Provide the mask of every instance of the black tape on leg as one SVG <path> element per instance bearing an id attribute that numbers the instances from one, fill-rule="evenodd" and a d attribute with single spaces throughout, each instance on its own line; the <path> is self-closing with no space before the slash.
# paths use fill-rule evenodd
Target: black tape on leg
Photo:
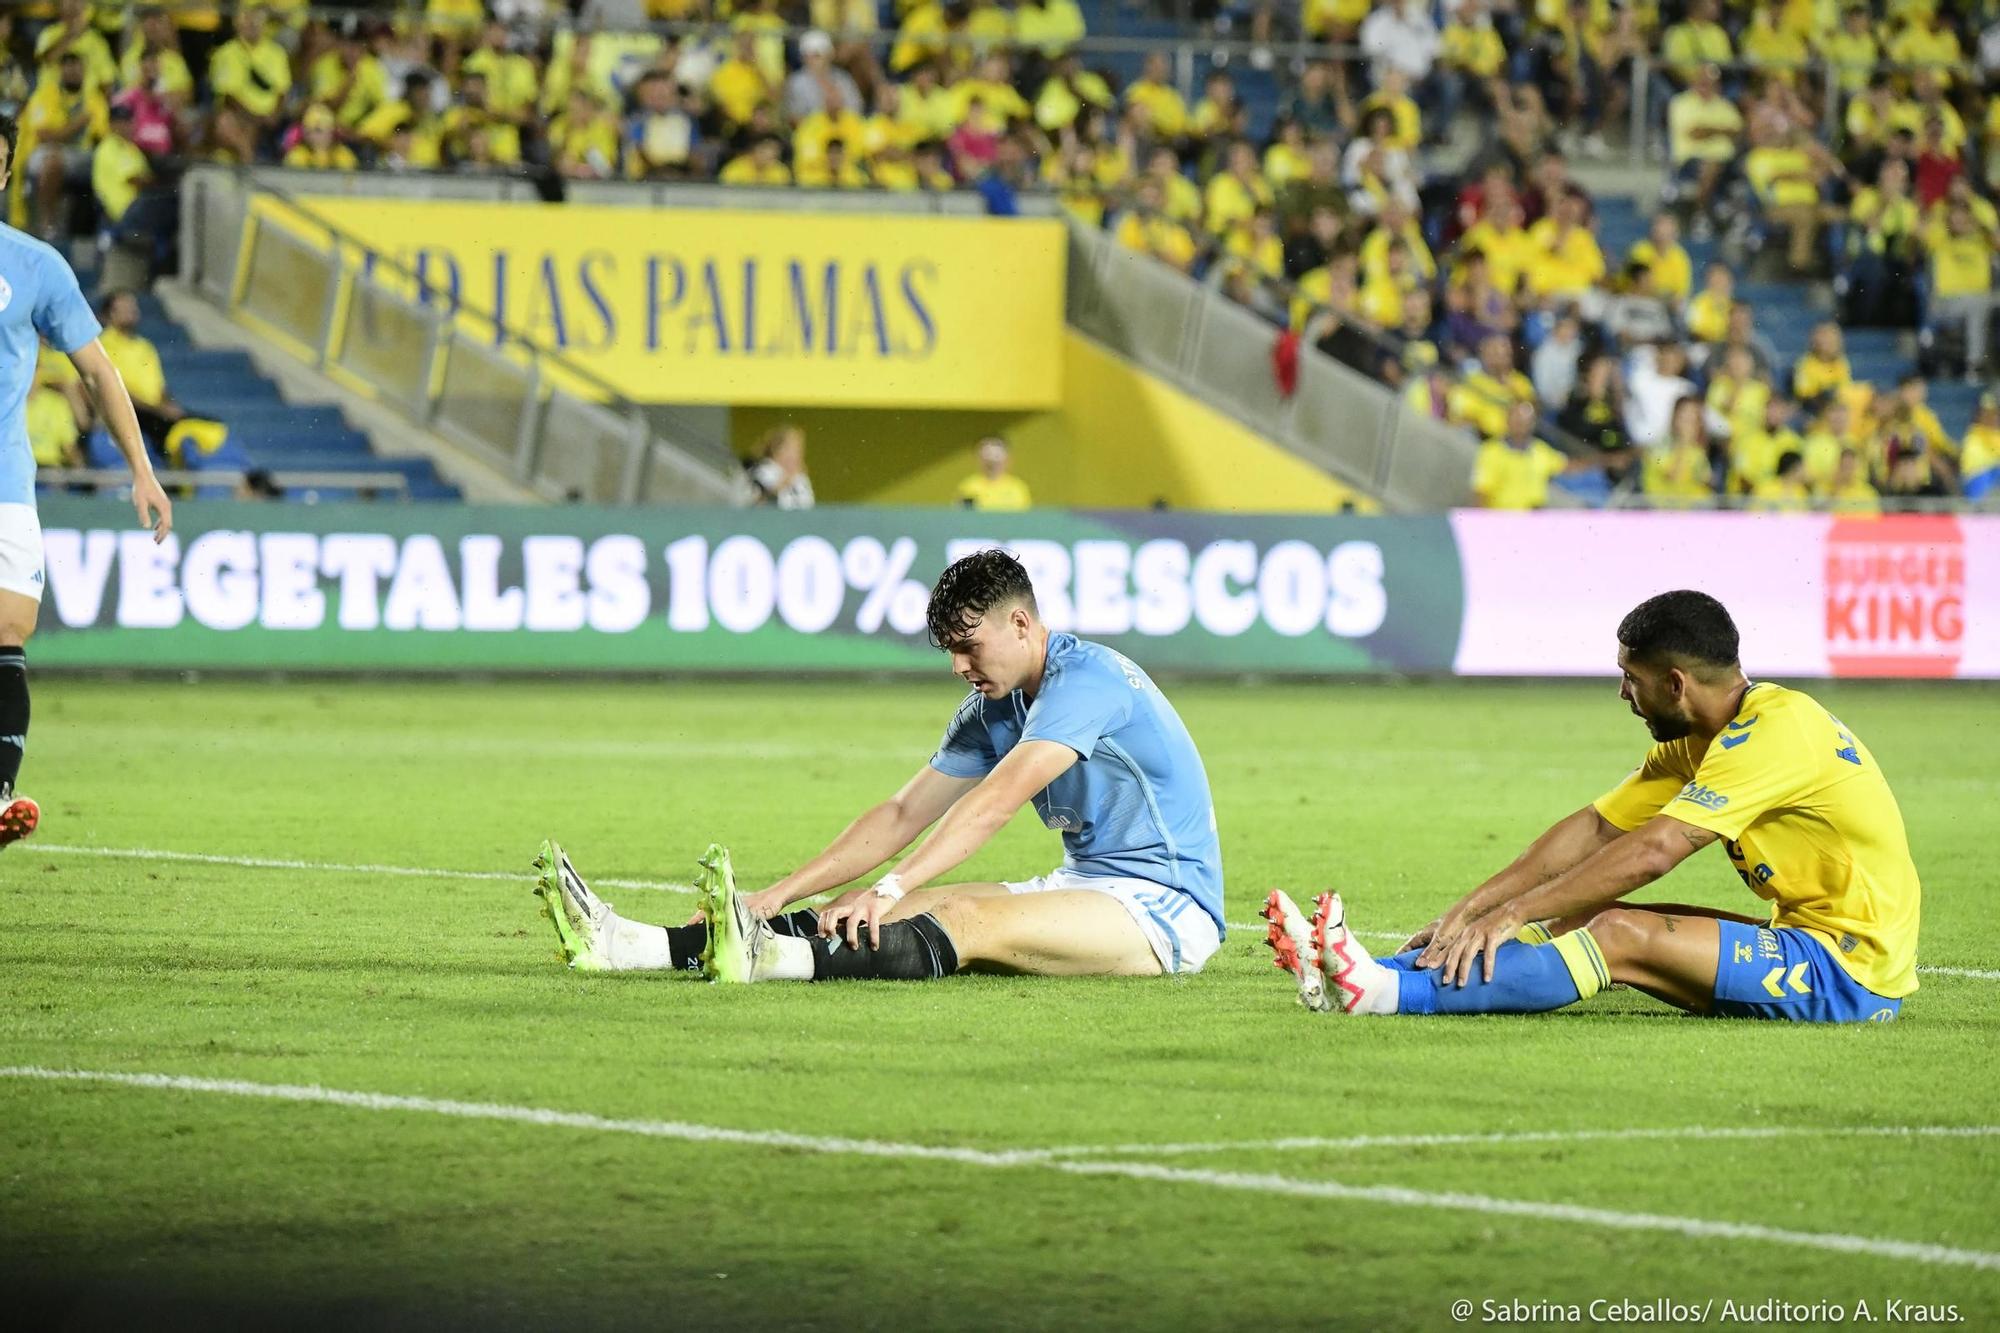
<path id="1" fill-rule="evenodd" d="M 880 948 L 868 948 L 864 931 L 859 949 L 829 940 L 816 940 L 813 945 L 814 981 L 857 979 L 921 980 L 952 975 L 959 965 L 956 950 L 945 931 L 933 917 L 928 914 L 879 927 Z"/>
<path id="2" fill-rule="evenodd" d="M 770 919 L 769 923 L 777 936 L 809 939 L 818 935 L 818 912 L 812 909 L 802 909 Z"/>

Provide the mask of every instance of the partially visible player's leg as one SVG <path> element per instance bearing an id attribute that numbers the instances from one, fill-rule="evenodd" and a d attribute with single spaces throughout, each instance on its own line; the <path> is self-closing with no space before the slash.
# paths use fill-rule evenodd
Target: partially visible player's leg
<path id="1" fill-rule="evenodd" d="M 1768 918 L 1753 917 L 1720 909 L 1681 904 L 1653 903 L 1622 904 L 1618 910 L 1647 912 L 1676 917 L 1698 917 L 1756 925 L 1764 924 Z M 1546 943 L 1556 937 L 1588 925 L 1600 909 L 1592 909 L 1571 916 L 1524 926 L 1518 938 L 1528 943 Z"/>
<path id="2" fill-rule="evenodd" d="M 623 916 L 590 889 L 559 844 L 544 841 L 534 864 L 538 876 L 533 891 L 544 900 L 543 913 L 555 928 L 562 957 L 577 971 L 674 971 L 699 974 L 709 947 L 709 928 L 701 917 L 681 927 L 666 927 L 636 921 Z M 733 877 L 726 848 L 712 847 L 702 862 L 697 891 L 707 896 L 714 878 Z M 769 925 L 780 935 L 807 937 L 817 933 L 817 913 L 805 910 L 774 919 Z"/>
<path id="3" fill-rule="evenodd" d="M 1154 947 L 1127 908 L 1111 894 L 1086 888 L 1023 894 L 946 894 L 929 911 L 953 941 L 962 969 L 1047 976 L 1157 976 L 1164 970 Z"/>
<path id="4" fill-rule="evenodd" d="M 1343 1012 L 1377 1014 L 1541 1013 L 1587 999 L 1615 982 L 1628 984 L 1676 1005 L 1703 1013 L 1713 990 L 1717 953 L 1717 923 L 1708 917 L 1682 921 L 1652 913 L 1620 909 L 1596 914 L 1589 924 L 1541 945 L 1508 940 L 1495 951 L 1490 982 L 1479 964 L 1462 986 L 1446 982 L 1438 968 L 1420 969 L 1399 956 L 1394 967 L 1372 958 L 1348 928 L 1337 894 L 1322 898 L 1312 924 L 1329 996 Z"/>
<path id="5" fill-rule="evenodd" d="M 0 848 L 31 834 L 39 822 L 39 809 L 34 801 L 13 794 L 23 760 L 30 715 L 25 646 L 35 629 L 43 580 L 42 540 L 38 519 L 32 506 L 21 504 L 0 504 Z"/>

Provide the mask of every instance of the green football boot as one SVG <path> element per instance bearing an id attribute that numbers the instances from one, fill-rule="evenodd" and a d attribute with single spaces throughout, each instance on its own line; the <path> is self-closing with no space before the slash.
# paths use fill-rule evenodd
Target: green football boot
<path id="1" fill-rule="evenodd" d="M 702 975 L 711 982 L 741 984 L 754 980 L 756 958 L 764 939 L 772 934 L 768 925 L 751 914 L 736 890 L 729 850 L 719 844 L 711 844 L 701 861 L 696 884 L 699 905 L 708 925 L 706 940 L 700 959 Z"/>
<path id="2" fill-rule="evenodd" d="M 561 957 L 576 971 L 612 971 L 608 955 L 610 907 L 587 887 L 558 843 L 550 840 L 542 842 L 533 866 L 538 873 L 534 893 L 543 900 L 542 915 L 551 921 L 558 937 Z"/>

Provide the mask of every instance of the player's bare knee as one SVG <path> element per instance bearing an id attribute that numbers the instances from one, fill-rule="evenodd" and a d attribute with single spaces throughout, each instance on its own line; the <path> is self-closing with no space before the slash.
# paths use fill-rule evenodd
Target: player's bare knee
<path id="1" fill-rule="evenodd" d="M 10 608 L 0 608 L 0 649 L 22 648 L 32 636 L 35 628 L 35 618 L 32 612 L 23 615 Z"/>
<path id="2" fill-rule="evenodd" d="M 1646 957 L 1649 943 L 1659 920 L 1653 915 L 1642 911 L 1618 908 L 1601 911 L 1591 917 L 1587 927 L 1616 978 L 1621 968 L 1631 968 Z"/>

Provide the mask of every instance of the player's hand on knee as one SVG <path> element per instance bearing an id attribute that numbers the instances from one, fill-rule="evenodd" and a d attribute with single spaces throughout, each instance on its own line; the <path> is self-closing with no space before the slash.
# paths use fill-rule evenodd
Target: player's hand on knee
<path id="1" fill-rule="evenodd" d="M 1446 961 L 1443 976 L 1450 984 L 1463 987 L 1470 978 L 1475 965 L 1480 965 L 1484 982 L 1492 982 L 1497 953 L 1501 946 L 1515 937 L 1521 924 L 1503 909 L 1490 914 L 1462 933 L 1454 944 L 1452 956 Z"/>
<path id="2" fill-rule="evenodd" d="M 843 939 L 850 948 L 858 948 L 861 931 L 866 928 L 870 949 L 879 947 L 879 926 L 882 918 L 893 906 L 892 900 L 871 890 L 862 890 L 844 897 L 820 917 L 821 934 Z"/>
<path id="3" fill-rule="evenodd" d="M 1414 933 L 1397 949 L 1398 953 L 1426 946 L 1432 941 L 1442 924 L 1442 918 L 1437 918 Z"/>

